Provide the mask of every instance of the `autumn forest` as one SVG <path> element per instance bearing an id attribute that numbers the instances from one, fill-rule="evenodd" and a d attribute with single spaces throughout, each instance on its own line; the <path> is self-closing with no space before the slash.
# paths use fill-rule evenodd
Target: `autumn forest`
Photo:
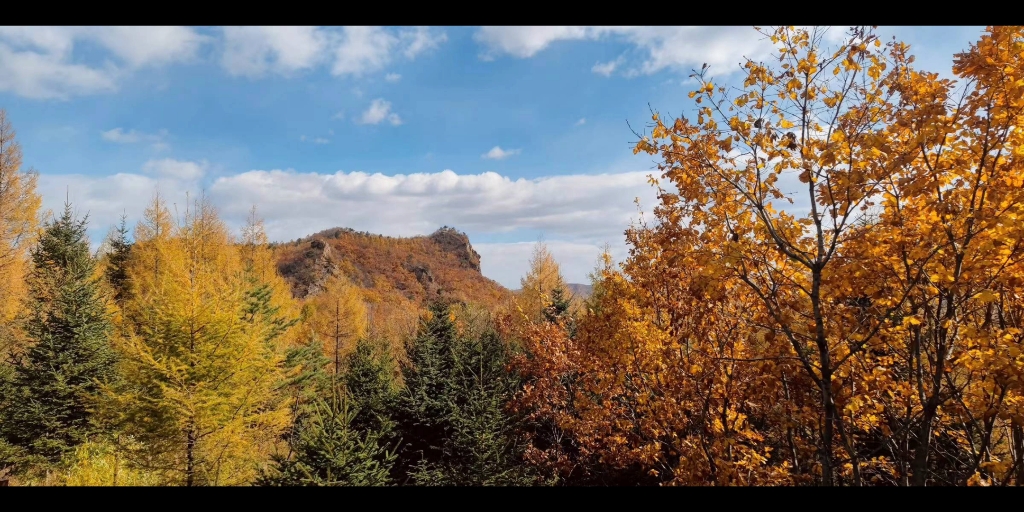
<path id="1" fill-rule="evenodd" d="M 951 70 L 918 69 L 908 44 L 879 38 L 869 26 L 849 29 L 838 43 L 818 28 L 757 29 L 776 47 L 773 59 L 742 62 L 742 87 L 717 85 L 707 66 L 692 72 L 691 110 L 676 119 L 653 111 L 646 126 L 632 125 L 633 154 L 658 163 L 649 180 L 659 201 L 623 230 L 630 254 L 621 262 L 606 252 L 591 272 L 591 289 L 573 291 L 547 247 L 539 241 L 520 289 L 511 291 L 484 277 L 468 236 L 449 226 L 420 237 L 392 238 L 340 227 L 291 241 L 269 241 L 257 204 L 242 230 L 232 230 L 201 190 L 175 206 L 155 191 L 141 221 L 113 226 L 104 240 L 89 240 L 89 215 L 69 200 L 62 210 L 44 211 L 34 171 L 24 167 L 13 120 L 0 109 L 0 486 L 1022 486 L 1024 480 L 1024 27 L 990 27 L 951 61 Z"/>

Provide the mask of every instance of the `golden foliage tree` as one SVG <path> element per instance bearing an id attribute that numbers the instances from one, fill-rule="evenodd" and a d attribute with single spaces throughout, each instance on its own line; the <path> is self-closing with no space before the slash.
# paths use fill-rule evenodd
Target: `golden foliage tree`
<path id="1" fill-rule="evenodd" d="M 159 197 L 154 200 L 137 230 L 130 272 L 136 291 L 126 307 L 125 315 L 132 330 L 122 344 L 126 362 L 124 372 L 128 386 L 112 395 L 108 410 L 113 412 L 127 437 L 141 443 L 141 448 L 132 451 L 134 462 L 145 469 L 161 471 L 166 482 L 188 485 L 234 485 L 250 482 L 287 423 L 289 414 L 274 391 L 281 378 L 281 351 L 277 350 L 275 337 L 280 335 L 282 323 L 266 293 L 261 294 L 247 276 L 238 246 L 207 201 L 201 199 L 189 205 L 180 224 L 173 226 L 169 213 Z"/>
<path id="2" fill-rule="evenodd" d="M 537 321 L 543 318 L 544 311 L 551 301 L 552 293 L 555 289 L 566 290 L 565 283 L 560 271 L 560 267 L 543 242 L 536 242 L 530 262 L 530 270 L 521 280 L 521 289 L 518 299 L 520 307 L 530 320 Z"/>
<path id="3" fill-rule="evenodd" d="M 333 361 L 332 367 L 335 373 L 340 373 L 344 355 L 354 347 L 357 340 L 367 334 L 367 308 L 361 292 L 356 286 L 343 276 L 332 276 L 328 281 L 323 291 L 307 301 L 304 314 L 308 328 L 311 334 L 325 343 L 325 352 Z"/>
<path id="4" fill-rule="evenodd" d="M 20 311 L 25 290 L 24 280 L 29 250 L 34 240 L 38 227 L 38 216 L 41 200 L 36 191 L 37 174 L 33 171 L 21 171 L 22 155 L 20 146 L 15 139 L 16 134 L 4 110 L 0 109 L 0 323 L 11 322 Z"/>
<path id="5" fill-rule="evenodd" d="M 1020 317 L 1024 154 L 1020 129 L 1024 108 L 1021 63 L 1024 35 L 1020 27 L 993 27 L 954 63 L 961 85 L 915 69 L 907 45 L 894 41 L 884 45 L 869 28 L 853 28 L 836 47 L 827 48 L 824 30 L 786 27 L 764 32 L 779 47 L 774 64 L 746 61 L 743 86 L 737 91 L 714 85 L 705 68 L 695 73 L 697 116 L 668 123 L 655 113 L 652 131 L 635 148 L 662 158 L 656 225 L 637 224 L 626 233 L 632 252 L 621 273 L 606 269 L 593 313 L 584 320 L 575 340 L 551 326 L 534 327 L 529 347 L 539 356 L 523 363 L 537 381 L 524 390 L 524 402 L 538 408 L 574 438 L 576 458 L 590 454 L 613 467 L 640 466 L 667 482 L 730 484 L 789 483 L 910 485 L 1019 482 L 1024 470 L 1020 407 L 1021 355 Z M 548 447 L 547 460 L 560 456 Z"/>

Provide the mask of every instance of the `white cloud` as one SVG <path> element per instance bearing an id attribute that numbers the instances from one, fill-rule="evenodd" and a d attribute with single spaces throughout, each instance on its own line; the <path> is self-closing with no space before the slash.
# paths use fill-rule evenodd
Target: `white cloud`
<path id="1" fill-rule="evenodd" d="M 224 51 L 222 58 L 222 65 L 229 74 L 236 76 L 245 76 L 255 78 L 271 73 L 286 75 L 300 70 L 312 68 L 326 58 L 326 52 L 329 42 L 328 35 L 316 27 L 290 26 L 244 26 L 244 27 L 223 27 Z"/>
<path id="2" fill-rule="evenodd" d="M 168 135 L 167 130 L 161 130 L 154 134 L 150 134 L 138 132 L 133 129 L 126 132 L 120 126 L 113 129 L 101 132 L 102 138 L 107 141 L 119 144 L 134 144 L 142 142 L 149 142 L 154 150 L 161 151 L 165 151 L 169 149 L 169 144 L 165 142 Z"/>
<path id="3" fill-rule="evenodd" d="M 392 106 L 391 103 L 380 98 L 372 101 L 368 108 L 357 121 L 360 124 L 367 124 L 376 125 L 386 120 L 391 124 L 395 126 L 402 124 L 401 118 L 395 113 L 391 111 Z"/>
<path id="4" fill-rule="evenodd" d="M 147 204 L 152 198 L 154 193 L 169 194 L 168 199 L 179 202 L 184 199 L 184 190 L 176 180 L 169 181 L 133 173 L 122 173 L 101 177 L 70 174 L 48 174 L 42 173 L 38 182 L 44 208 L 54 211 L 62 209 L 65 198 L 70 199 L 72 205 L 79 214 L 88 213 L 91 235 L 95 246 L 101 241 L 96 238 L 103 236 L 108 228 L 116 224 L 123 212 L 133 222 L 139 220 Z"/>
<path id="5" fill-rule="evenodd" d="M 554 42 L 562 40 L 571 40 L 592 39 L 600 36 L 600 30 L 590 27 L 558 26 L 493 26 L 481 27 L 474 35 L 474 39 L 486 47 L 485 57 L 492 57 L 499 53 L 506 53 L 515 57 L 524 58 L 531 57 L 541 51 Z"/>
<path id="6" fill-rule="evenodd" d="M 524 242 L 503 243 L 474 243 L 473 247 L 481 256 L 481 270 L 483 274 L 510 289 L 517 289 L 521 287 L 520 279 L 529 272 L 529 264 L 536 242 Z M 564 279 L 569 283 L 591 284 L 588 276 L 596 267 L 604 247 L 600 244 L 580 243 L 562 240 L 545 240 L 544 244 L 558 263 Z M 627 255 L 624 244 L 620 242 L 611 247 L 611 254 L 616 261 L 623 261 Z"/>
<path id="7" fill-rule="evenodd" d="M 509 157 L 520 153 L 521 149 L 504 150 L 498 146 L 496 146 L 480 157 L 487 159 L 493 159 L 497 160 L 504 159 Z"/>
<path id="8" fill-rule="evenodd" d="M 123 27 L 89 27 L 83 28 L 88 38 L 97 41 L 130 65 L 136 67 L 165 64 L 192 60 L 202 45 L 209 41 L 209 37 L 200 34 L 191 28 L 176 26 L 149 26 Z"/>
<path id="9" fill-rule="evenodd" d="M 514 289 L 526 265 L 532 245 L 513 242 L 517 240 L 536 240 L 536 233 L 542 233 L 562 266 L 569 282 L 586 282 L 586 273 L 593 269 L 601 244 L 612 243 L 613 255 L 625 254 L 623 232 L 636 216 L 635 197 L 648 209 L 654 204 L 655 190 L 647 183 L 646 172 L 593 175 L 565 175 L 515 180 L 492 172 L 460 175 L 452 171 L 389 176 L 359 172 L 302 173 L 291 170 L 255 170 L 216 179 L 205 192 L 231 227 L 241 226 L 254 203 L 267 221 L 268 234 L 272 240 L 286 241 L 339 225 L 390 236 L 426 235 L 445 224 L 467 232 L 481 256 L 484 274 Z M 119 174 L 104 177 L 42 174 L 39 185 L 47 207 L 58 208 L 69 190 L 74 206 L 90 213 L 91 225 L 105 231 L 125 211 L 132 223 L 138 220 L 156 189 L 172 203 L 182 204 L 186 192 L 200 193 L 190 178 L 199 175 L 208 164 L 159 159 L 146 164 L 147 174 Z M 512 243 L 483 243 L 478 240 L 491 234 Z"/>
<path id="10" fill-rule="evenodd" d="M 576 126 L 581 126 L 585 124 L 586 122 L 586 118 L 581 118 L 573 125 Z"/>
<path id="11" fill-rule="evenodd" d="M 434 32 L 427 27 L 416 27 L 411 29 L 407 29 L 400 32 L 400 37 L 404 46 L 403 53 L 407 59 L 413 59 L 420 54 L 436 49 L 439 45 L 447 40 L 447 35 L 442 32 Z"/>
<path id="12" fill-rule="evenodd" d="M 394 83 L 399 81 L 401 79 L 401 75 L 396 73 L 389 73 L 385 76 L 385 80 L 388 82 Z"/>
<path id="13" fill-rule="evenodd" d="M 187 27 L 70 27 L 0 27 L 0 92 L 6 91 L 31 99 L 68 99 L 73 96 L 112 92 L 117 90 L 120 80 L 139 68 L 192 60 L 208 38 Z M 81 43 L 96 45 L 107 51 L 115 59 L 105 58 L 102 64 L 88 64 L 76 58 L 75 47 Z"/>
<path id="14" fill-rule="evenodd" d="M 624 62 L 624 58 L 621 57 L 615 60 L 603 63 L 598 63 L 594 65 L 591 69 L 592 72 L 608 77 L 614 72 L 616 68 Z"/>
<path id="15" fill-rule="evenodd" d="M 300 141 L 307 142 L 311 142 L 315 144 L 326 144 L 331 143 L 329 139 L 322 137 L 308 137 L 305 135 L 300 135 Z M 331 136 L 333 134 L 333 130 L 329 130 Z"/>
<path id="16" fill-rule="evenodd" d="M 390 176 L 357 172 L 326 174 L 276 170 L 269 171 L 255 170 L 217 179 L 209 188 L 210 196 L 218 199 L 227 213 L 241 215 L 253 203 L 259 204 L 269 222 L 276 223 L 272 235 L 282 238 L 300 236 L 314 225 L 324 228 L 339 224 L 369 231 L 402 236 L 431 231 L 444 223 L 474 232 L 507 233 L 522 230 L 534 230 L 596 243 L 618 238 L 635 212 L 634 197 L 646 198 L 644 204 L 651 205 L 655 194 L 644 172 L 597 175 L 570 175 L 516 180 L 491 172 L 474 175 L 459 175 L 452 171 Z M 338 212 L 346 212 L 341 219 Z"/>
<path id="17" fill-rule="evenodd" d="M 342 120 L 345 118 L 345 115 L 344 111 L 339 111 L 332 117 L 333 119 Z"/>
<path id="18" fill-rule="evenodd" d="M 435 32 L 425 27 L 407 28 L 394 32 L 381 27 L 351 26 L 342 28 L 341 33 L 334 36 L 336 42 L 333 48 L 333 62 L 330 73 L 337 76 L 347 75 L 360 76 L 380 70 L 392 62 L 395 52 L 400 52 L 408 59 L 413 59 L 420 54 L 435 48 L 448 38 L 443 32 Z"/>
<path id="19" fill-rule="evenodd" d="M 205 162 L 180 161 L 168 158 L 166 159 L 153 159 L 146 162 L 142 167 L 143 172 L 163 178 L 191 181 L 197 180 L 203 176 L 209 165 Z"/>
<path id="20" fill-rule="evenodd" d="M 521 58 L 532 57 L 557 41 L 611 39 L 627 42 L 643 58 L 624 72 L 628 75 L 651 74 L 667 69 L 684 72 L 708 63 L 716 74 L 723 75 L 738 71 L 737 63 L 741 62 L 744 56 L 757 59 L 771 51 L 771 43 L 762 40 L 762 36 L 751 27 L 560 27 L 556 26 L 536 27 L 481 27 L 473 37 L 485 48 L 484 56 L 490 58 L 503 54 Z M 626 62 L 614 61 L 594 66 L 593 72 L 609 74 Z"/>
<path id="21" fill-rule="evenodd" d="M 68 99 L 74 96 L 114 92 L 124 78 L 143 67 L 195 61 L 201 49 L 215 39 L 192 28 L 172 26 L 116 27 L 10 27 L 0 27 L 0 92 L 8 92 L 34 99 Z M 256 78 L 272 74 L 288 75 L 326 65 L 333 75 L 360 76 L 382 70 L 397 58 L 414 59 L 436 48 L 448 39 L 444 32 L 426 27 L 389 28 L 373 27 L 345 27 L 338 29 L 315 27 L 270 26 L 266 27 L 225 27 L 219 32 L 220 64 L 229 75 Z M 100 48 L 105 53 L 98 55 L 78 50 L 83 45 Z"/>

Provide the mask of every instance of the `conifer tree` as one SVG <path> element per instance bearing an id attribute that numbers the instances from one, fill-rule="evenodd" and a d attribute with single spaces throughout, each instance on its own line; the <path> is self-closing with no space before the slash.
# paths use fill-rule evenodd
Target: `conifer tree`
<path id="1" fill-rule="evenodd" d="M 25 171 L 21 170 L 22 158 L 21 148 L 15 138 L 16 134 L 3 109 L 0 109 L 0 327 L 4 327 L 17 317 L 23 305 L 22 299 L 25 294 L 25 276 L 29 250 L 33 243 L 38 225 L 37 217 L 42 200 L 36 190 L 38 174 L 31 170 Z M 0 355 L 13 347 L 0 345 Z"/>
<path id="2" fill-rule="evenodd" d="M 165 482 L 192 485 L 235 485 L 250 482 L 288 422 L 287 408 L 276 391 L 282 380 L 281 365 L 283 357 L 274 344 L 287 323 L 272 306 L 272 295 L 246 278 L 237 247 L 211 205 L 201 199 L 189 207 L 180 226 L 171 226 L 169 213 L 157 197 L 137 231 L 129 275 L 138 290 L 127 309 L 132 331 L 125 341 L 126 377 L 132 385 L 112 395 L 111 408 L 125 432 L 145 445 L 132 453 L 136 465 L 164 471 Z"/>
<path id="3" fill-rule="evenodd" d="M 345 397 L 342 389 L 335 387 L 335 393 L 327 400 L 321 398 L 314 402 L 308 413 L 299 424 L 290 440 L 290 452 L 288 456 L 275 455 L 271 470 L 263 472 L 257 481 L 258 485 L 273 486 L 375 486 L 386 485 L 390 478 L 389 473 L 395 457 L 382 440 L 382 434 L 377 431 L 361 431 L 353 426 L 357 411 Z"/>
<path id="4" fill-rule="evenodd" d="M 436 463 L 443 458 L 443 444 L 448 435 L 446 422 L 454 413 L 454 384 L 452 379 L 455 356 L 457 332 L 450 306 L 441 300 L 430 304 L 416 336 L 406 346 L 406 359 L 401 369 L 405 386 L 399 398 L 396 414 L 403 442 L 396 465 L 396 476 L 401 484 L 407 484 L 419 465 Z"/>
<path id="5" fill-rule="evenodd" d="M 358 341 L 354 350 L 346 358 L 344 381 L 346 391 L 353 405 L 357 410 L 353 423 L 355 428 L 366 431 L 373 430 L 379 431 L 386 437 L 393 433 L 394 425 L 391 417 L 397 396 L 397 392 L 394 373 L 395 365 L 388 346 L 380 340 L 363 338 Z"/>
<path id="6" fill-rule="evenodd" d="M 262 485 L 286 486 L 375 485 L 387 485 L 394 460 L 392 427 L 389 415 L 394 393 L 389 359 L 375 352 L 373 343 L 363 340 L 358 343 L 355 351 L 346 358 L 347 373 L 340 375 L 333 372 L 333 362 L 324 355 L 319 340 L 311 338 L 306 342 L 292 348 L 286 360 L 289 376 L 285 384 L 293 414 L 292 426 L 284 437 L 288 447 L 286 454 L 274 454 L 272 466 L 263 472 L 258 481 Z"/>
<path id="7" fill-rule="evenodd" d="M 126 216 L 122 215 L 119 225 L 112 229 L 107 238 L 106 264 L 104 270 L 104 275 L 113 292 L 113 300 L 121 307 L 131 294 L 131 284 L 128 273 L 128 265 L 132 247 L 132 243 L 130 239 Z"/>
<path id="8" fill-rule="evenodd" d="M 529 320 L 536 322 L 545 320 L 545 310 L 551 303 L 553 291 L 560 288 L 564 290 L 565 284 L 558 264 L 543 242 L 537 242 L 530 263 L 530 270 L 521 280 L 521 290 L 519 294 L 519 304 Z"/>
<path id="9" fill-rule="evenodd" d="M 76 218 L 67 203 L 61 216 L 47 223 L 37 246 L 32 251 L 32 268 L 28 280 L 29 291 L 28 314 L 23 326 L 31 346 L 14 367 L 11 381 L 13 396 L 4 412 L 3 427 L 4 435 L 10 443 L 24 448 L 31 454 L 56 462 L 71 448 L 86 440 L 96 429 L 91 422 L 91 404 L 100 384 L 115 378 L 115 354 L 109 343 L 110 323 L 105 301 L 95 276 L 95 263 L 91 255 L 86 230 L 87 218 Z"/>
<path id="10" fill-rule="evenodd" d="M 438 301 L 430 306 L 430 312 L 408 349 L 408 364 L 402 368 L 406 387 L 400 397 L 398 408 L 399 429 L 404 441 L 396 468 L 401 482 L 423 485 L 514 485 L 531 483 L 530 476 L 521 462 L 522 451 L 515 434 L 517 419 L 506 412 L 506 406 L 518 384 L 514 376 L 506 371 L 507 350 L 501 339 L 492 332 L 466 338 L 459 334 L 451 304 Z"/>

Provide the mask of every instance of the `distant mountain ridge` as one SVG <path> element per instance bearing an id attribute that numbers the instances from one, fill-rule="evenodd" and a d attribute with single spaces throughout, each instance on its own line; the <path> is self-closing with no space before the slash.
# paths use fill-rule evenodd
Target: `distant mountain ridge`
<path id="1" fill-rule="evenodd" d="M 566 283 L 566 287 L 571 294 L 576 297 L 582 299 L 588 298 L 593 293 L 593 286 L 589 284 L 573 283 Z M 517 293 L 521 292 L 521 289 L 517 289 L 512 292 Z"/>
<path id="2" fill-rule="evenodd" d="M 593 290 L 593 286 L 589 284 L 571 283 L 567 283 L 566 285 L 573 295 L 579 298 L 583 299 L 588 298 L 592 294 Z"/>

